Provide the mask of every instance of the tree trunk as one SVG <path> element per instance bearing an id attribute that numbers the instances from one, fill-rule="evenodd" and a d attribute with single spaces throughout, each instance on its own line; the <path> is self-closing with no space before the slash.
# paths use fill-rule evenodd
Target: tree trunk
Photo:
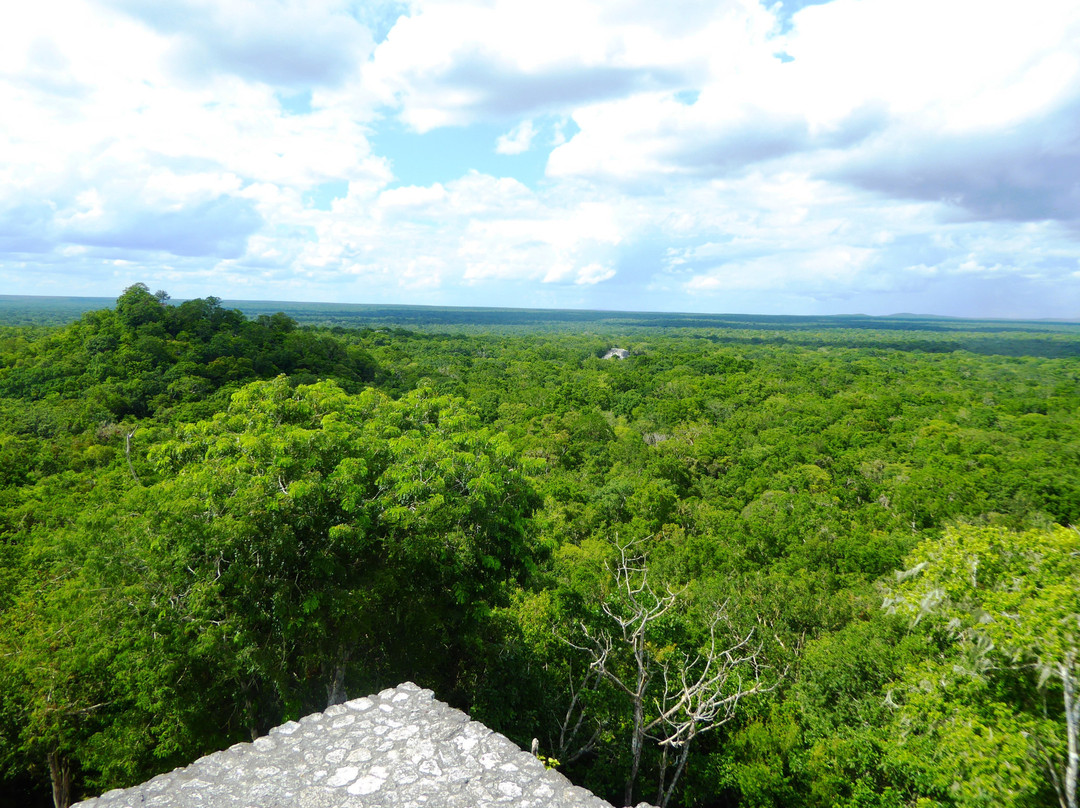
<path id="1" fill-rule="evenodd" d="M 71 804 L 71 765 L 67 758 L 61 754 L 57 749 L 48 754 L 48 759 L 54 808 L 68 808 Z"/>
<path id="2" fill-rule="evenodd" d="M 688 757 L 691 739 L 686 740 L 682 746 L 675 771 L 671 780 L 663 794 L 659 802 L 659 808 L 666 808 L 669 804 L 681 775 L 685 769 Z"/>
<path id="3" fill-rule="evenodd" d="M 251 740 L 255 741 L 260 735 L 258 728 L 255 705 L 251 697 L 250 692 L 246 686 L 244 689 L 244 699 L 245 715 Z"/>
<path id="4" fill-rule="evenodd" d="M 130 473 L 137 484 L 138 483 L 141 487 L 142 484 L 134 469 L 131 459 L 130 453 L 131 449 L 131 441 L 137 429 L 137 427 L 125 435 L 125 454 Z"/>
<path id="5" fill-rule="evenodd" d="M 1080 769 L 1080 702 L 1077 697 L 1080 696 L 1076 691 L 1076 678 L 1073 670 L 1074 664 L 1074 655 L 1070 653 L 1060 670 L 1064 693 L 1064 702 L 1067 736 L 1067 761 L 1065 773 L 1065 797 L 1069 808 L 1078 808 L 1077 786 Z"/>
<path id="6" fill-rule="evenodd" d="M 330 679 L 327 685 L 327 707 L 343 703 L 348 700 L 347 694 L 345 688 L 345 666 L 344 662 L 338 662 L 332 667 Z"/>
<path id="7" fill-rule="evenodd" d="M 339 644 L 337 650 L 332 659 L 324 663 L 324 671 L 327 678 L 326 688 L 327 694 L 327 707 L 343 703 L 348 700 L 345 684 L 348 663 L 350 654 L 344 644 Z"/>
<path id="8" fill-rule="evenodd" d="M 641 697 L 639 697 L 634 699 L 633 710 L 634 714 L 631 744 L 632 758 L 630 771 L 625 784 L 623 806 L 633 806 L 633 792 L 639 769 L 644 737 L 644 711 Z"/>

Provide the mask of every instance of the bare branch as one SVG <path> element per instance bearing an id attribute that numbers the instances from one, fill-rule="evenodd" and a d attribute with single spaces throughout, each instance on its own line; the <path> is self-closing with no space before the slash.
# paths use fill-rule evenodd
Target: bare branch
<path id="1" fill-rule="evenodd" d="M 570 751 L 581 730 L 587 716 L 585 706 L 579 694 L 592 688 L 594 681 L 601 675 L 591 666 L 586 672 L 579 687 L 575 687 L 572 673 L 569 682 L 571 698 L 564 716 L 558 721 L 559 735 L 556 757 L 564 764 L 572 763 L 594 750 L 603 728 L 597 723 L 591 736 L 574 751 Z"/>
<path id="2" fill-rule="evenodd" d="M 125 435 L 125 455 L 130 473 L 137 484 L 142 485 L 140 478 L 137 475 L 133 466 L 130 455 L 131 447 L 131 441 L 138 428 L 137 426 Z"/>
<path id="3" fill-rule="evenodd" d="M 762 678 L 767 667 L 764 663 L 764 643 L 757 639 L 758 626 L 739 632 L 730 619 L 728 601 L 717 605 L 708 626 L 708 644 L 696 653 L 660 660 L 650 650 L 649 636 L 662 618 L 680 603 L 686 588 L 674 589 L 667 585 L 661 592 L 652 583 L 646 555 L 637 550 L 643 539 L 617 545 L 618 561 L 607 566 L 614 583 L 612 595 L 600 605 L 603 613 L 613 625 L 608 629 L 580 624 L 584 641 L 582 645 L 566 642 L 590 655 L 589 673 L 607 681 L 629 698 L 632 710 L 631 733 L 631 767 L 625 785 L 624 804 L 631 805 L 645 739 L 650 739 L 661 745 L 663 762 L 657 801 L 666 807 L 687 764 L 690 744 L 696 736 L 731 721 L 742 699 L 773 689 Z M 659 676 L 663 682 L 662 694 L 649 700 L 651 684 Z M 667 782 L 668 750 L 678 749 L 671 778 Z M 573 699 L 563 727 L 568 727 L 574 706 Z M 769 622 L 758 618 L 758 623 L 767 628 Z"/>

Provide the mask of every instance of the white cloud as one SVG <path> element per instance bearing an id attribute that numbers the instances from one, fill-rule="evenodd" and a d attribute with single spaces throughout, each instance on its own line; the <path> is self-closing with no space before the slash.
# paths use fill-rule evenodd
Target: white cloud
<path id="1" fill-rule="evenodd" d="M 296 259 L 297 265 L 328 272 L 324 280 L 341 279 L 346 270 L 353 282 L 362 281 L 369 294 L 394 295 L 435 292 L 447 289 L 481 289 L 490 284 L 593 285 L 616 275 L 610 259 L 626 234 L 618 211 L 603 201 L 577 198 L 569 199 L 532 191 L 516 180 L 472 172 L 450 183 L 387 189 L 373 194 L 351 193 L 330 211 L 313 219 L 315 236 Z M 343 268 L 335 276 L 332 268 Z"/>
<path id="2" fill-rule="evenodd" d="M 193 83 L 174 69 L 177 37 L 190 39 L 212 17 L 232 14 L 233 34 L 251 39 L 277 26 L 263 44 L 272 44 L 290 24 L 294 35 L 332 26 L 334 19 L 316 18 L 292 5 L 263 10 L 262 23 L 242 26 L 253 6 L 232 6 L 205 14 L 153 7 L 173 20 L 158 31 L 110 7 L 74 1 L 22 5 L 0 28 L 0 102 L 5 108 L 5 125 L 0 131 L 0 219 L 6 207 L 22 217 L 28 199 L 41 200 L 53 211 L 51 224 L 37 220 L 41 248 L 79 242 L 100 248 L 210 256 L 237 255 L 271 210 L 264 203 L 256 214 L 246 189 L 261 183 L 302 190 L 330 180 L 390 179 L 385 162 L 371 155 L 361 123 L 343 107 L 316 108 L 308 115 L 287 115 L 274 91 L 263 83 L 224 69 Z M 219 45 L 229 38 L 218 30 Z"/>
<path id="3" fill-rule="evenodd" d="M 737 26 L 730 16 L 716 27 L 735 39 L 732 48 L 717 47 L 697 98 L 684 99 L 670 91 L 637 92 L 578 106 L 572 115 L 581 132 L 553 151 L 547 168 L 553 177 L 584 177 L 647 193 L 681 177 L 725 177 L 760 166 L 852 181 L 873 189 L 924 199 L 949 199 L 976 217 L 1028 219 L 1080 219 L 1068 178 L 1080 170 L 1080 159 L 1070 137 L 1080 103 L 1080 6 L 1058 0 L 1044 0 L 1029 6 L 988 7 L 973 0 L 877 0 L 836 0 L 796 12 L 792 30 L 783 36 L 757 25 Z M 781 49 L 795 59 L 784 64 L 771 55 Z"/>
<path id="4" fill-rule="evenodd" d="M 446 189 L 439 182 L 427 187 L 417 186 L 408 186 L 390 189 L 380 193 L 378 204 L 383 211 L 398 213 L 404 211 L 423 209 L 444 201 L 447 197 Z"/>
<path id="5" fill-rule="evenodd" d="M 509 133 L 497 137 L 495 153 L 507 155 L 520 154 L 527 151 L 531 148 L 533 139 L 536 134 L 531 120 L 527 119 L 513 128 Z"/>
<path id="6" fill-rule="evenodd" d="M 8 13 L 0 36 L 0 281 L 5 289 L 50 290 L 86 272 L 110 283 L 189 284 L 189 292 L 304 297 L 495 303 L 699 309 L 736 305 L 764 310 L 858 306 L 869 311 L 995 305 L 995 311 L 1072 311 L 1080 229 L 1080 153 L 1074 136 L 1080 115 L 1080 7 L 1064 0 L 1034 0 L 1022 7 L 962 0 L 839 0 L 800 9 L 782 30 L 776 12 L 753 0 L 687 1 L 676 14 L 657 2 L 413 0 L 406 16 L 393 0 L 357 9 L 337 0 L 141 3 L 130 0 L 43 0 Z M 430 152 L 417 162 L 467 167 L 395 188 L 388 161 L 370 146 L 392 136 L 391 117 L 418 133 L 449 125 L 488 162 L 471 172 L 461 155 Z M 536 165 L 550 149 L 544 179 L 496 175 L 507 166 Z M 976 295 L 963 284 L 995 290 Z"/>
<path id="7" fill-rule="evenodd" d="M 708 70 L 707 34 L 696 23 L 725 15 L 753 13 L 763 25 L 772 18 L 755 3 L 732 0 L 728 2 L 687 4 L 678 14 L 647 4 L 584 3 L 560 0 L 542 4 L 497 0 L 489 3 L 451 2 L 417 2 L 410 17 L 401 19 L 376 51 L 365 76 L 381 89 L 383 99 L 400 102 L 402 119 L 419 131 L 447 125 L 462 125 L 478 119 L 502 120 L 556 110 L 565 110 L 581 103 L 657 87 L 685 87 L 702 78 Z"/>
<path id="8" fill-rule="evenodd" d="M 982 3 L 977 0 L 880 0 L 870 4 L 861 0 L 836 0 L 825 5 L 805 8 L 793 17 L 793 30 L 786 40 L 786 49 L 792 56 L 798 98 L 821 119 L 839 119 L 870 99 L 885 103 L 894 117 L 901 119 L 919 118 L 936 127 L 966 130 L 1002 125 L 1033 113 L 1069 87 L 1068 73 L 1074 71 L 1080 10 L 1068 0 L 1034 0 L 1023 5 Z M 1063 62 L 1073 63 L 1059 81 L 1046 84 L 1043 64 Z"/>
<path id="9" fill-rule="evenodd" d="M 864 282 L 869 276 L 865 270 L 874 262 L 875 250 L 845 246 L 832 246 L 811 251 L 766 254 L 722 264 L 693 277 L 684 284 L 689 292 L 704 292 L 738 290 L 764 291 L 781 288 L 790 293 L 797 291 L 819 294 L 833 290 L 850 289 L 853 283 Z"/>
<path id="10" fill-rule="evenodd" d="M 141 0 L 105 0 L 110 5 L 132 16 L 169 39 L 168 65 L 182 75 L 198 81 L 219 72 L 276 86 L 305 87 L 339 84 L 350 77 L 375 46 L 370 31 L 352 15 L 349 5 L 339 0 L 234 0 L 171 0 L 166 3 L 148 3 Z"/>
<path id="11" fill-rule="evenodd" d="M 600 283 L 604 281 L 609 280 L 616 275 L 616 270 L 610 267 L 597 263 L 592 263 L 580 268 L 577 272 L 575 283 L 579 285 L 590 285 Z"/>

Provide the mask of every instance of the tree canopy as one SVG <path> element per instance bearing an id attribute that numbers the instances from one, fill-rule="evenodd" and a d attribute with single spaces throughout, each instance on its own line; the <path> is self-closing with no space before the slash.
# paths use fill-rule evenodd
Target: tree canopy
<path id="1" fill-rule="evenodd" d="M 894 322 L 793 323 L 651 317 L 527 324 L 510 312 L 503 328 L 445 318 L 427 329 L 377 321 L 314 327 L 279 311 L 249 318 L 212 297 L 180 302 L 136 284 L 115 303 L 61 327 L 0 327 L 0 777 L 11 804 L 63 803 L 95 791 L 132 783 L 345 697 L 412 679 L 527 747 L 532 739 L 575 780 L 611 800 L 654 798 L 674 806 L 1035 806 L 1075 801 L 1077 533 L 1068 526 L 1080 522 L 1080 336 L 1068 329 L 1028 331 L 985 324 L 948 335 Z M 638 632 L 631 618 L 668 603 Z M 613 346 L 630 351 L 626 359 L 603 359 Z"/>

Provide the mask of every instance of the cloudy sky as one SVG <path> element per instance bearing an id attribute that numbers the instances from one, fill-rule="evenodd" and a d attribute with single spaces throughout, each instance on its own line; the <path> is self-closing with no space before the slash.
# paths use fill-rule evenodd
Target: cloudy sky
<path id="1" fill-rule="evenodd" d="M 178 297 L 766 313 L 916 313 L 1080 319 L 1080 4 L 1073 0 L 780 0 L 677 0 L 476 0 L 341 0 L 38 0 L 9 4 L 0 17 L 0 293 L 113 296 L 137 280 Z"/>

